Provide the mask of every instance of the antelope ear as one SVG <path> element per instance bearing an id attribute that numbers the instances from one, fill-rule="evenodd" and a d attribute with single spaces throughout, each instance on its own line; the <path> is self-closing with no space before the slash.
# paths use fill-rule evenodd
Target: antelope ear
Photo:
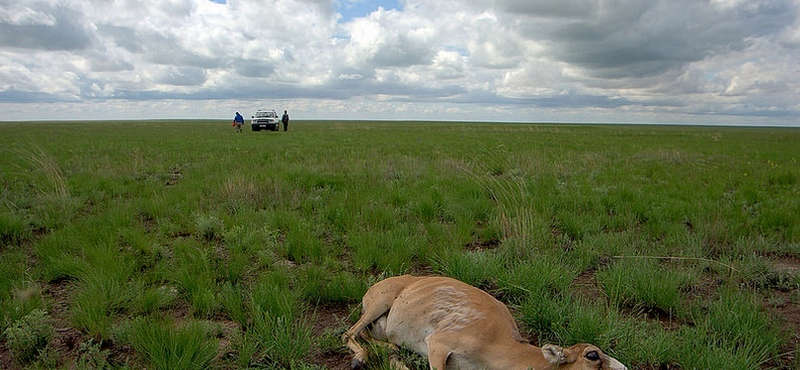
<path id="1" fill-rule="evenodd" d="M 543 346 L 541 350 L 545 359 L 553 365 L 562 365 L 565 361 L 565 357 L 563 352 L 563 348 L 556 345 L 548 344 Z"/>

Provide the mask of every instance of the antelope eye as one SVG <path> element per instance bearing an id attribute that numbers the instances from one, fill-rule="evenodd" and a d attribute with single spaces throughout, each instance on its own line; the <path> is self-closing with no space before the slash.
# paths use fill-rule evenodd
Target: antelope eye
<path id="1" fill-rule="evenodd" d="M 586 353 L 584 357 L 588 360 L 592 361 L 596 361 L 600 359 L 600 356 L 598 352 L 596 351 L 591 351 L 587 353 Z"/>

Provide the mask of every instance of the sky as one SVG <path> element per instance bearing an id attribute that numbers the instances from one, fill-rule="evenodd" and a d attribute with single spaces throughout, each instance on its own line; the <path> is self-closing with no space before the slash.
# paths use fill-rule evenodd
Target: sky
<path id="1" fill-rule="evenodd" d="M 199 119 L 231 118 L 237 110 L 249 117 L 257 108 L 288 110 L 294 119 L 360 119 L 550 122 L 654 123 L 800 126 L 800 0 L 178 0 L 0 0 L 0 120 Z"/>

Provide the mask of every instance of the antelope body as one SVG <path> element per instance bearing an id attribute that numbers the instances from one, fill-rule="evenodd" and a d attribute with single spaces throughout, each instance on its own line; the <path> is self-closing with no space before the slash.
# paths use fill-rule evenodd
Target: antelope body
<path id="1" fill-rule="evenodd" d="M 368 351 L 357 341 L 358 337 L 387 343 L 391 347 L 401 346 L 427 357 L 432 370 L 628 370 L 621 363 L 590 344 L 577 344 L 568 348 L 551 345 L 540 347 L 533 346 L 523 339 L 509 310 L 505 305 L 484 291 L 454 279 L 445 277 L 421 277 L 405 275 L 383 280 L 372 286 L 363 297 L 361 318 L 342 336 L 347 346 L 354 352 L 353 367 L 359 367 L 366 359 Z"/>

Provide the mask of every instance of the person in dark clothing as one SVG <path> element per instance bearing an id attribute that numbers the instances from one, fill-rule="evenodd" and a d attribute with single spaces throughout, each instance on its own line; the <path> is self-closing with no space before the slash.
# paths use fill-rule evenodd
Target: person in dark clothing
<path id="1" fill-rule="evenodd" d="M 240 133 L 242 132 L 242 127 L 244 123 L 244 119 L 242 115 L 238 112 L 236 112 L 233 122 L 235 128 L 235 132 Z"/>
<path id="2" fill-rule="evenodd" d="M 282 124 L 283 122 L 283 127 L 284 131 L 286 131 L 288 130 L 288 126 L 290 119 L 287 111 L 285 110 L 283 115 L 281 119 Z"/>

